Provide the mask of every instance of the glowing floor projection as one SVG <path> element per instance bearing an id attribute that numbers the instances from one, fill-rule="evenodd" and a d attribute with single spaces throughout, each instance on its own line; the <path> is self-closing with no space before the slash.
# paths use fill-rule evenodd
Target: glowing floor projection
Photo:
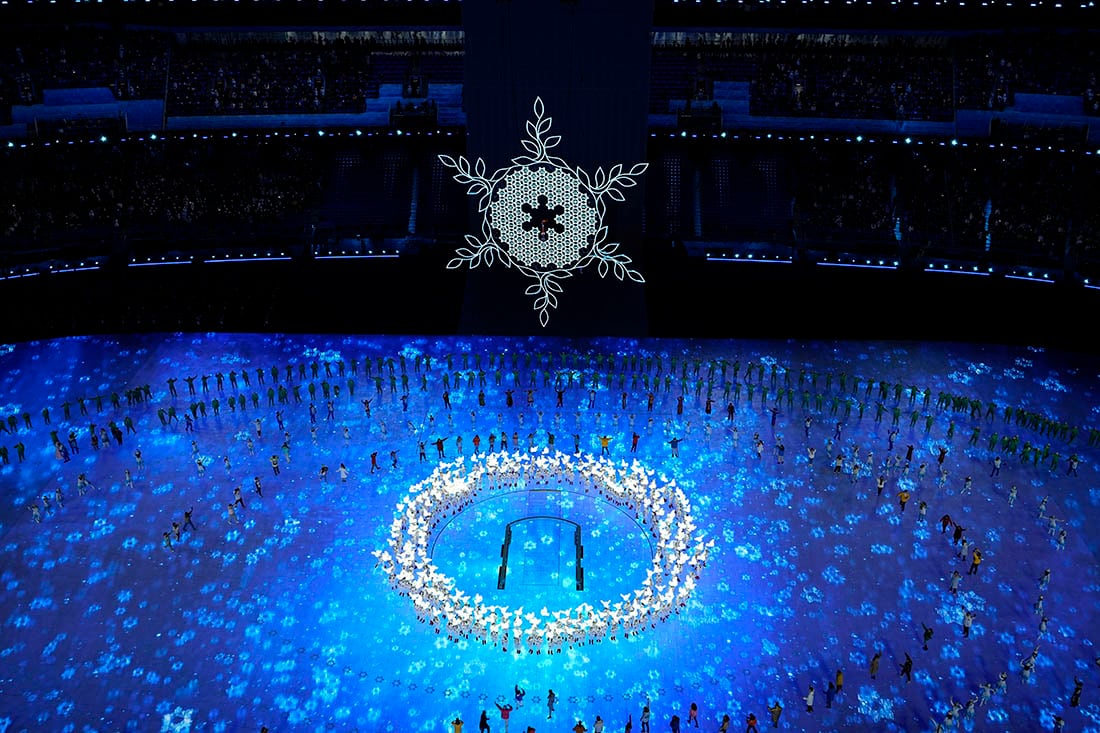
<path id="1" fill-rule="evenodd" d="M 607 731 L 640 730 L 645 705 L 655 731 L 667 731 L 673 714 L 687 727 L 693 702 L 703 730 L 717 731 L 724 714 L 742 731 L 749 715 L 788 730 L 1033 730 L 1100 731 L 1100 580 L 1098 574 L 1100 359 L 1030 348 L 894 343 L 730 342 L 180 334 L 56 340 L 0 348 L 0 464 L 2 549 L 0 731 L 451 731 L 459 718 L 475 732 L 483 710 L 494 732 L 506 730 L 498 705 L 511 705 L 511 731 L 569 731 L 604 720 Z"/>

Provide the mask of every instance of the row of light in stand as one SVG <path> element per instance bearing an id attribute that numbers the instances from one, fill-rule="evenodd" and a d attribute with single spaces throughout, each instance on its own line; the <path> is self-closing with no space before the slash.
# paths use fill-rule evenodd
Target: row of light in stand
<path id="1" fill-rule="evenodd" d="M 666 137 L 670 139 L 702 139 L 748 141 L 849 143 L 870 145 L 888 143 L 892 145 L 987 149 L 1000 149 L 1020 151 L 1071 153 L 1100 156 L 1100 148 L 1078 150 L 1050 145 L 1024 145 L 1013 143 L 937 138 L 874 136 L 834 134 L 813 134 L 722 132 L 703 133 L 681 130 L 664 133 L 650 132 L 650 138 Z M 386 137 L 454 137 L 457 133 L 454 129 L 412 130 L 380 128 L 345 130 L 322 130 L 229 132 L 217 134 L 195 132 L 122 136 L 115 138 L 104 135 L 92 138 L 62 140 L 20 141 L 9 140 L 6 145 L 7 149 L 95 144 L 168 141 L 254 139 L 282 139 Z"/>
<path id="2" fill-rule="evenodd" d="M 829 134 L 751 133 L 743 132 L 735 133 L 726 131 L 703 133 L 681 130 L 664 133 L 650 132 L 650 138 L 666 137 L 670 139 L 704 139 L 742 141 L 808 142 L 868 144 L 869 145 L 888 143 L 893 145 L 988 149 L 1003 149 L 1017 151 L 1053 152 L 1066 153 L 1083 153 L 1087 155 L 1100 155 L 1100 149 L 1086 149 L 1078 150 L 1050 145 L 1033 145 L 975 140 L 961 140 L 957 138 L 941 138 L 935 137 L 923 138 L 910 136 L 900 137 L 882 136 L 876 137 L 860 135 Z"/>
<path id="3" fill-rule="evenodd" d="M 827 267 L 883 270 L 896 270 L 901 266 L 899 261 L 895 260 L 858 257 L 847 257 L 823 258 L 814 262 L 816 266 Z M 793 264 L 794 260 L 786 256 L 775 254 L 751 253 L 739 253 L 725 254 L 714 252 L 705 252 L 705 258 L 708 262 L 723 263 L 767 264 Z M 926 265 L 923 272 L 989 277 L 999 272 L 995 268 L 963 263 L 952 263 L 943 262 Z M 1033 268 L 1011 268 L 998 273 L 1006 279 L 1026 281 L 1049 284 L 1057 282 L 1055 274 Z M 1081 282 L 1088 289 L 1100 289 L 1100 285 L 1091 283 L 1088 277 Z"/>
<path id="4" fill-rule="evenodd" d="M 193 132 L 189 133 L 151 133 L 147 135 L 126 135 L 115 138 L 105 135 L 93 138 L 44 140 L 40 141 L 19 141 L 9 140 L 6 145 L 7 149 L 61 146 L 71 146 L 79 144 L 100 144 L 138 142 L 190 141 L 194 140 L 271 139 L 318 138 L 403 137 L 451 137 L 455 135 L 455 130 L 411 130 L 375 128 L 376 129 L 332 130 L 318 129 L 314 131 L 276 131 L 230 132 L 219 134 Z"/>
<path id="5" fill-rule="evenodd" d="M 263 251 L 241 251 L 206 256 L 186 255 L 181 254 L 133 258 L 127 263 L 127 267 L 162 267 L 198 264 L 255 263 L 289 261 L 294 259 L 285 252 Z M 26 265 L 0 270 L 0 281 L 11 281 L 47 275 L 95 271 L 102 269 L 105 262 L 103 257 L 65 262 L 54 261 L 32 265 Z M 314 254 L 312 258 L 316 260 L 345 259 L 395 259 L 399 257 L 399 251 L 382 249 L 377 251 L 331 250 Z"/>
<path id="6" fill-rule="evenodd" d="M 706 252 L 705 257 L 708 262 L 725 263 L 768 264 L 793 264 L 794 260 L 787 256 L 775 254 L 755 253 L 741 253 L 723 254 L 712 252 Z M 813 263 L 816 265 L 826 267 L 873 269 L 882 270 L 895 270 L 900 266 L 900 262 L 881 259 L 872 259 L 849 257 L 838 257 L 831 259 L 826 257 Z"/>
<path id="7" fill-rule="evenodd" d="M 151 267 L 183 265 L 201 263 L 208 264 L 272 262 L 289 261 L 294 258 L 286 252 L 260 251 L 244 251 L 199 257 L 192 255 L 168 255 L 157 257 L 131 258 L 128 267 Z M 376 252 L 372 249 L 365 252 L 357 250 L 330 250 L 314 253 L 311 258 L 316 260 L 355 259 L 395 259 L 399 257 L 398 249 L 391 250 L 381 249 Z"/>
<path id="8" fill-rule="evenodd" d="M 250 262 L 248 263 L 279 261 L 289 261 L 293 258 L 285 252 L 262 251 L 252 251 L 250 252 L 242 252 L 224 253 L 217 255 L 198 257 L 194 255 L 171 255 L 158 257 L 132 258 L 128 264 L 129 267 L 150 267 L 193 264 L 200 262 L 210 264 L 233 263 Z"/>
<path id="9" fill-rule="evenodd" d="M 96 271 L 102 268 L 105 258 L 87 258 L 83 260 L 76 260 L 69 262 L 61 262 L 55 261 L 32 266 L 28 265 L 0 270 L 0 281 L 10 281 L 37 277 L 43 275 Z"/>

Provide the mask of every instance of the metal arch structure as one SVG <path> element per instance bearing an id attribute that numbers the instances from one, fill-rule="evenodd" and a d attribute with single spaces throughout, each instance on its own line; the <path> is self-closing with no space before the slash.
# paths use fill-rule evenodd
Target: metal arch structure
<path id="1" fill-rule="evenodd" d="M 498 590 L 504 590 L 506 585 L 508 561 L 510 550 L 512 531 L 513 526 L 528 521 L 543 519 L 561 522 L 574 526 L 574 533 L 576 590 L 584 591 L 584 575 L 582 563 L 584 553 L 582 539 L 582 530 L 580 524 L 572 520 L 549 515 L 531 515 L 509 522 L 505 528 L 504 539 L 501 549 L 501 556 L 502 560 L 498 570 L 498 579 L 497 586 Z"/>

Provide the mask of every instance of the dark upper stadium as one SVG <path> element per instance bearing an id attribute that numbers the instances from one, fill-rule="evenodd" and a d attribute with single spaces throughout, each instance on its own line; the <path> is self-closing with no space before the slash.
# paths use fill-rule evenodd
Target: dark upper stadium
<path id="1" fill-rule="evenodd" d="M 434 332 L 513 330 L 515 325 L 464 322 L 459 311 L 468 277 L 444 266 L 473 223 L 467 198 L 437 156 L 467 154 L 466 61 L 462 3 L 456 2 L 0 2 L 1 292 L 22 307 L 8 312 L 10 339 L 122 329 Z M 1093 3 L 663 2 L 654 6 L 648 79 L 648 160 L 640 241 L 628 243 L 646 275 L 644 329 L 653 335 L 950 338 L 1033 341 L 1095 349 L 1054 321 L 1093 312 L 1100 269 L 1100 209 L 1094 204 L 1100 155 L 1100 59 Z M 616 325 L 594 319 L 591 332 L 616 332 Z"/>

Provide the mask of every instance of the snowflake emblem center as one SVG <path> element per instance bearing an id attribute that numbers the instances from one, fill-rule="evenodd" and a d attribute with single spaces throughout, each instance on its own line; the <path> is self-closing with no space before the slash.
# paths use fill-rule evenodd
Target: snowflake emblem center
<path id="1" fill-rule="evenodd" d="M 549 241 L 549 232 L 552 230 L 558 233 L 562 233 L 566 230 L 564 225 L 556 221 L 556 217 L 565 213 L 564 207 L 559 204 L 552 209 L 547 206 L 548 200 L 545 195 L 539 195 L 537 201 L 539 206 L 535 208 L 529 204 L 525 204 L 521 207 L 524 213 L 530 214 L 531 219 L 527 222 L 523 223 L 522 227 L 526 231 L 537 228 L 539 241 Z"/>

